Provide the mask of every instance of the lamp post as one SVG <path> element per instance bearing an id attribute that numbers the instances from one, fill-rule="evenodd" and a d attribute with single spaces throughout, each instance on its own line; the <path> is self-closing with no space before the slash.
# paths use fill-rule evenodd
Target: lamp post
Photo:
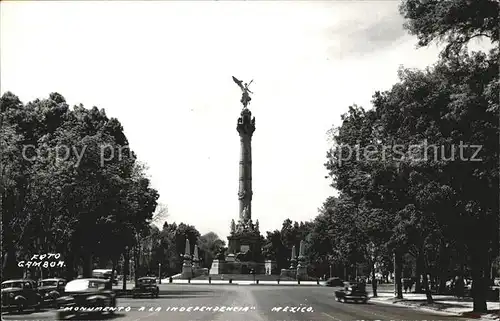
<path id="1" fill-rule="evenodd" d="M 159 263 L 158 266 L 158 272 L 159 284 L 161 284 L 161 263 Z"/>
<path id="2" fill-rule="evenodd" d="M 128 253 L 129 249 L 127 245 L 125 248 L 124 256 L 123 275 L 123 291 L 126 291 L 126 285 L 128 273 L 129 264 L 128 259 Z"/>
<path id="3" fill-rule="evenodd" d="M 330 263 L 329 268 L 329 278 L 333 277 L 332 276 L 332 266 Z"/>
<path id="4" fill-rule="evenodd" d="M 396 272 L 396 254 L 394 251 L 393 256 L 393 273 L 394 291 L 394 296 L 397 297 L 397 289 Z"/>

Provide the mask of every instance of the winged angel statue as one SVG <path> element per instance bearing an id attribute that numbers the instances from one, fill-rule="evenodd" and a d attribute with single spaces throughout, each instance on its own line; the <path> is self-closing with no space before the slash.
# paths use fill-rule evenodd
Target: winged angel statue
<path id="1" fill-rule="evenodd" d="M 252 80 L 248 83 L 242 83 L 244 82 L 238 79 L 233 76 L 233 81 L 239 86 L 242 91 L 242 97 L 240 101 L 243 105 L 244 108 L 247 108 L 248 105 L 251 100 L 251 98 L 249 94 L 253 94 L 253 92 L 249 90 L 249 85 L 254 81 Z"/>

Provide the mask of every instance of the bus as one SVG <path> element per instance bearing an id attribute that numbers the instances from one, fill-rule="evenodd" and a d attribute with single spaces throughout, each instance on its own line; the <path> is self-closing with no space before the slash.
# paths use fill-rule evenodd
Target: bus
<path id="1" fill-rule="evenodd" d="M 94 278 L 105 279 L 111 279 L 112 271 L 112 269 L 96 269 L 92 271 L 92 275 Z M 116 271 L 115 271 L 113 283 L 113 285 L 118 285 L 118 283 Z"/>

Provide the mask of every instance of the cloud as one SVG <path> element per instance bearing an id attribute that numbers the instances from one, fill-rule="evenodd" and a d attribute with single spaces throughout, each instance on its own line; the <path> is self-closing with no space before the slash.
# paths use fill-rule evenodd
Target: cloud
<path id="1" fill-rule="evenodd" d="M 362 15 L 357 15 L 357 19 L 345 21 L 330 28 L 327 31 L 331 38 L 331 43 L 328 49 L 328 56 L 337 59 L 342 59 L 347 56 L 352 57 L 357 57 L 386 50 L 411 38 L 403 28 L 404 19 L 400 16 L 396 10 L 389 10 L 391 11 L 381 13 L 380 11 L 369 19 Z"/>

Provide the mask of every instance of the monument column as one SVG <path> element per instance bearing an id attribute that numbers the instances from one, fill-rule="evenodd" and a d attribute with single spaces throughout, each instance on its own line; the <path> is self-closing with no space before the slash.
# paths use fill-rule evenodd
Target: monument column
<path id="1" fill-rule="evenodd" d="M 238 194 L 239 202 L 239 215 L 240 221 L 245 222 L 251 219 L 251 202 L 253 193 L 252 190 L 252 166 L 251 143 L 252 136 L 255 129 L 255 117 L 252 118 L 251 112 L 248 108 L 244 108 L 241 112 L 241 116 L 238 120 L 237 128 L 240 138 L 240 150 L 239 173 L 239 190 Z"/>

